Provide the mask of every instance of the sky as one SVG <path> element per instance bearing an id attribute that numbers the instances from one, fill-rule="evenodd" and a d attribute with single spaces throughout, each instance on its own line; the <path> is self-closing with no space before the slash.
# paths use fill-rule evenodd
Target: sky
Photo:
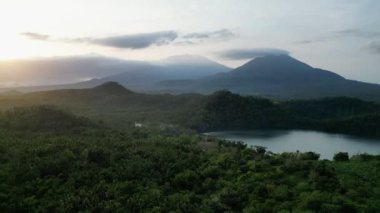
<path id="1" fill-rule="evenodd" d="M 312 66 L 333 71 L 347 78 L 380 84 L 380 0 L 320 0 L 316 1 L 292 0 L 122 0 L 0 0 L 0 64 L 23 59 L 37 59 L 43 57 L 54 57 L 86 55 L 99 55 L 123 59 L 148 61 L 157 60 L 174 55 L 193 54 L 205 56 L 227 66 L 236 67 L 257 56 L 270 53 L 281 53 L 288 54 Z"/>

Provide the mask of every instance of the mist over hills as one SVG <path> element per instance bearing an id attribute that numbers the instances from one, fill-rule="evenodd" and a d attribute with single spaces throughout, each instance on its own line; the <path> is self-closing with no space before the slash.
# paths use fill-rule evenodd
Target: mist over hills
<path id="1" fill-rule="evenodd" d="M 110 81 L 117 81 L 133 89 L 140 90 L 145 90 L 151 85 L 164 80 L 190 79 L 194 79 L 222 72 L 226 72 L 232 69 L 201 56 L 193 55 L 180 55 L 167 58 L 160 61 L 142 61 L 124 60 L 96 55 L 86 55 L 88 56 L 60 57 L 41 59 L 19 60 L 4 62 L 0 62 L 0 92 L 11 90 L 10 87 L 22 92 L 39 91 L 46 90 L 72 88 L 89 88 Z"/>
<path id="2" fill-rule="evenodd" d="M 0 109 L 5 110 L 21 107 L 48 106 L 58 106 L 62 109 L 68 109 L 75 114 L 90 118 L 118 129 L 130 128 L 136 121 L 159 129 L 168 127 L 172 129 L 174 124 L 179 128 L 186 128 L 196 131 L 215 131 L 241 129 L 274 128 L 286 129 L 291 128 L 298 128 L 338 132 L 361 135 L 380 136 L 380 129 L 378 128 L 380 104 L 353 98 L 341 97 L 295 101 L 274 101 L 269 99 L 250 96 L 243 96 L 224 90 L 218 91 L 210 95 L 188 94 L 173 95 L 169 94 L 146 94 L 133 91 L 116 82 L 107 82 L 96 87 L 84 89 L 68 89 L 34 92 L 16 95 L 0 95 Z M 349 123 L 354 125 L 346 125 L 344 129 L 339 127 L 351 118 Z"/>
<path id="3" fill-rule="evenodd" d="M 361 82 L 347 79 L 333 72 L 312 67 L 288 55 L 269 55 L 258 57 L 235 69 L 232 69 L 201 56 L 191 55 L 180 55 L 167 58 L 161 61 L 154 62 L 128 61 L 102 57 L 76 58 L 72 60 L 66 59 L 59 59 L 51 61 L 22 63 L 17 65 L 16 73 L 27 73 L 25 67 L 21 69 L 25 65 L 31 66 L 31 71 L 40 67 L 33 76 L 36 79 L 48 81 L 50 79 L 73 79 L 73 76 L 80 76 L 83 80 L 87 76 L 96 76 L 94 78 L 76 83 L 43 86 L 8 88 L 0 89 L 0 92 L 14 91 L 23 92 L 63 89 L 73 89 L 90 88 L 111 81 L 115 81 L 128 88 L 138 92 L 159 93 L 171 93 L 175 94 L 186 93 L 198 93 L 209 94 L 219 90 L 226 89 L 238 94 L 259 96 L 277 99 L 304 99 L 328 97 L 343 96 L 353 97 L 376 101 L 380 101 L 380 85 Z"/>
<path id="4" fill-rule="evenodd" d="M 83 56 L 57 57 L 47 58 L 41 58 L 20 60 L 4 61 L 0 61 L 0 87 L 17 87 L 26 86 L 49 85 L 66 84 L 84 81 L 94 78 L 101 78 L 123 72 L 127 72 L 133 70 L 143 67 L 148 66 L 147 62 L 124 60 L 96 55 L 85 55 Z"/>

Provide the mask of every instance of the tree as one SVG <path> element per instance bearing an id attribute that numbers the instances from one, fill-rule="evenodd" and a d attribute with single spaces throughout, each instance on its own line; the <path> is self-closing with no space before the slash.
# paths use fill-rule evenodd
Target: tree
<path id="1" fill-rule="evenodd" d="M 334 161 L 348 161 L 349 159 L 349 154 L 346 152 L 339 152 L 335 154 L 333 158 Z"/>

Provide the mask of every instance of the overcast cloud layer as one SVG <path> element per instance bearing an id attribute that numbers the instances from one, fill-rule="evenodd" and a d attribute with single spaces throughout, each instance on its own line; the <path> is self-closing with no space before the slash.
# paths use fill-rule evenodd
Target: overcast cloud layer
<path id="1" fill-rule="evenodd" d="M 380 54 L 380 41 L 378 42 L 374 41 L 372 42 L 368 45 L 368 49 L 373 53 L 376 54 Z"/>
<path id="2" fill-rule="evenodd" d="M 92 43 L 107 46 L 122 48 L 139 49 L 148 47 L 154 44 L 158 46 L 168 44 L 174 40 L 178 37 L 177 33 L 173 31 L 161 31 L 163 32 L 143 33 L 141 34 L 125 35 L 109 37 L 97 39 L 90 39 L 89 42 Z"/>
<path id="3" fill-rule="evenodd" d="M 27 32 L 19 33 L 29 39 L 36 40 L 45 41 L 77 43 L 87 43 L 118 48 L 133 49 L 141 49 L 149 47 L 153 45 L 160 46 L 167 45 L 171 44 L 174 40 L 178 39 L 177 44 L 195 44 L 208 41 L 226 41 L 233 38 L 237 36 L 235 33 L 227 29 L 218 30 L 209 32 L 194 32 L 182 35 L 175 31 L 164 31 L 145 33 L 130 34 L 102 37 L 99 38 L 95 37 L 71 38 L 58 38 L 54 39 L 52 36 L 38 33 L 34 32 Z"/>

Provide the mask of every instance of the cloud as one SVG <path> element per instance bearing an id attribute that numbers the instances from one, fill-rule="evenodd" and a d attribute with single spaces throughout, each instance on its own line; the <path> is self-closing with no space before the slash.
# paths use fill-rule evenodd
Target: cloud
<path id="1" fill-rule="evenodd" d="M 192 41 L 186 40 L 181 40 L 183 41 L 178 41 L 173 44 L 180 45 L 185 45 L 183 46 L 189 45 L 193 45 L 198 44 Z"/>
<path id="2" fill-rule="evenodd" d="M 378 37 L 380 36 L 380 32 L 376 31 L 367 31 L 359 29 L 345 29 L 347 30 L 336 31 L 335 33 L 337 37 L 344 37 L 349 36 L 354 37 L 369 38 Z"/>
<path id="3" fill-rule="evenodd" d="M 90 38 L 76 39 L 76 41 L 87 41 L 87 42 L 99 45 L 119 48 L 134 49 L 139 49 L 146 48 L 153 45 L 157 45 L 159 46 L 168 44 L 175 40 L 179 35 L 174 31 L 162 31 L 160 32 L 144 33 L 138 34 L 134 34 L 114 36 L 101 38 L 94 38 L 96 39 Z"/>
<path id="4" fill-rule="evenodd" d="M 378 42 L 372 41 L 367 47 L 367 48 L 371 53 L 376 54 L 380 54 L 380 42 Z"/>
<path id="5" fill-rule="evenodd" d="M 226 29 L 220 29 L 220 30 L 205 32 L 195 32 L 189 33 L 182 35 L 179 39 L 175 44 L 182 45 L 191 45 L 198 44 L 211 41 L 224 41 L 229 40 L 237 36 L 235 33 L 230 30 Z"/>
<path id="6" fill-rule="evenodd" d="M 346 30 L 334 31 L 329 33 L 325 35 L 321 36 L 311 39 L 297 41 L 294 43 L 301 44 L 308 44 L 312 43 L 328 41 L 337 39 L 348 38 L 376 38 L 380 37 L 380 33 L 379 31 L 375 31 L 359 29 L 344 29 Z"/>
<path id="7" fill-rule="evenodd" d="M 229 30 L 224 29 L 214 31 L 206 32 L 194 32 L 181 35 L 177 32 L 172 30 L 168 31 L 162 31 L 146 33 L 130 34 L 126 34 L 113 36 L 103 37 L 94 37 L 60 38 L 55 38 L 51 36 L 32 32 L 26 32 L 20 34 L 30 39 L 37 40 L 52 41 L 56 42 L 77 43 L 86 43 L 117 48 L 126 49 L 141 49 L 149 47 L 155 45 L 157 46 L 168 45 L 175 41 L 175 44 L 184 45 L 190 45 L 197 44 L 201 43 L 205 41 L 216 41 L 214 40 L 222 41 L 230 39 L 236 36 L 236 34 Z"/>
<path id="8" fill-rule="evenodd" d="M 50 36 L 48 35 L 36 33 L 30 32 L 22 32 L 24 33 L 19 33 L 22 35 L 30 39 L 35 40 L 49 40 Z"/>
<path id="9" fill-rule="evenodd" d="M 213 39 L 224 40 L 232 38 L 236 36 L 236 34 L 231 31 L 227 29 L 222 29 L 220 30 L 208 32 L 195 32 L 186 34 L 181 37 L 184 39 L 194 40 L 205 39 Z"/>
<path id="10" fill-rule="evenodd" d="M 327 38 L 315 38 L 317 39 L 303 40 L 302 40 L 294 42 L 294 43 L 299 44 L 309 44 L 317 42 L 321 42 L 327 40 Z"/>
<path id="11" fill-rule="evenodd" d="M 257 57 L 259 57 L 269 55 L 289 55 L 289 52 L 285 50 L 280 49 L 268 48 L 255 48 L 251 49 L 234 49 L 223 52 L 219 54 L 221 57 L 232 60 L 236 60 L 251 59 Z"/>
<path id="12" fill-rule="evenodd" d="M 89 37 L 67 38 L 57 38 L 53 39 L 51 36 L 37 33 L 29 32 L 22 33 L 20 34 L 30 39 L 37 40 L 51 41 L 73 43 L 87 43 L 99 45 L 119 48 L 130 49 L 139 49 L 146 48 L 150 46 L 155 45 L 160 46 L 169 44 L 177 38 L 178 36 L 177 32 L 173 31 L 161 31 L 157 32 L 145 33 L 133 34 L 129 34 L 113 36 L 97 38 L 98 37 Z"/>

